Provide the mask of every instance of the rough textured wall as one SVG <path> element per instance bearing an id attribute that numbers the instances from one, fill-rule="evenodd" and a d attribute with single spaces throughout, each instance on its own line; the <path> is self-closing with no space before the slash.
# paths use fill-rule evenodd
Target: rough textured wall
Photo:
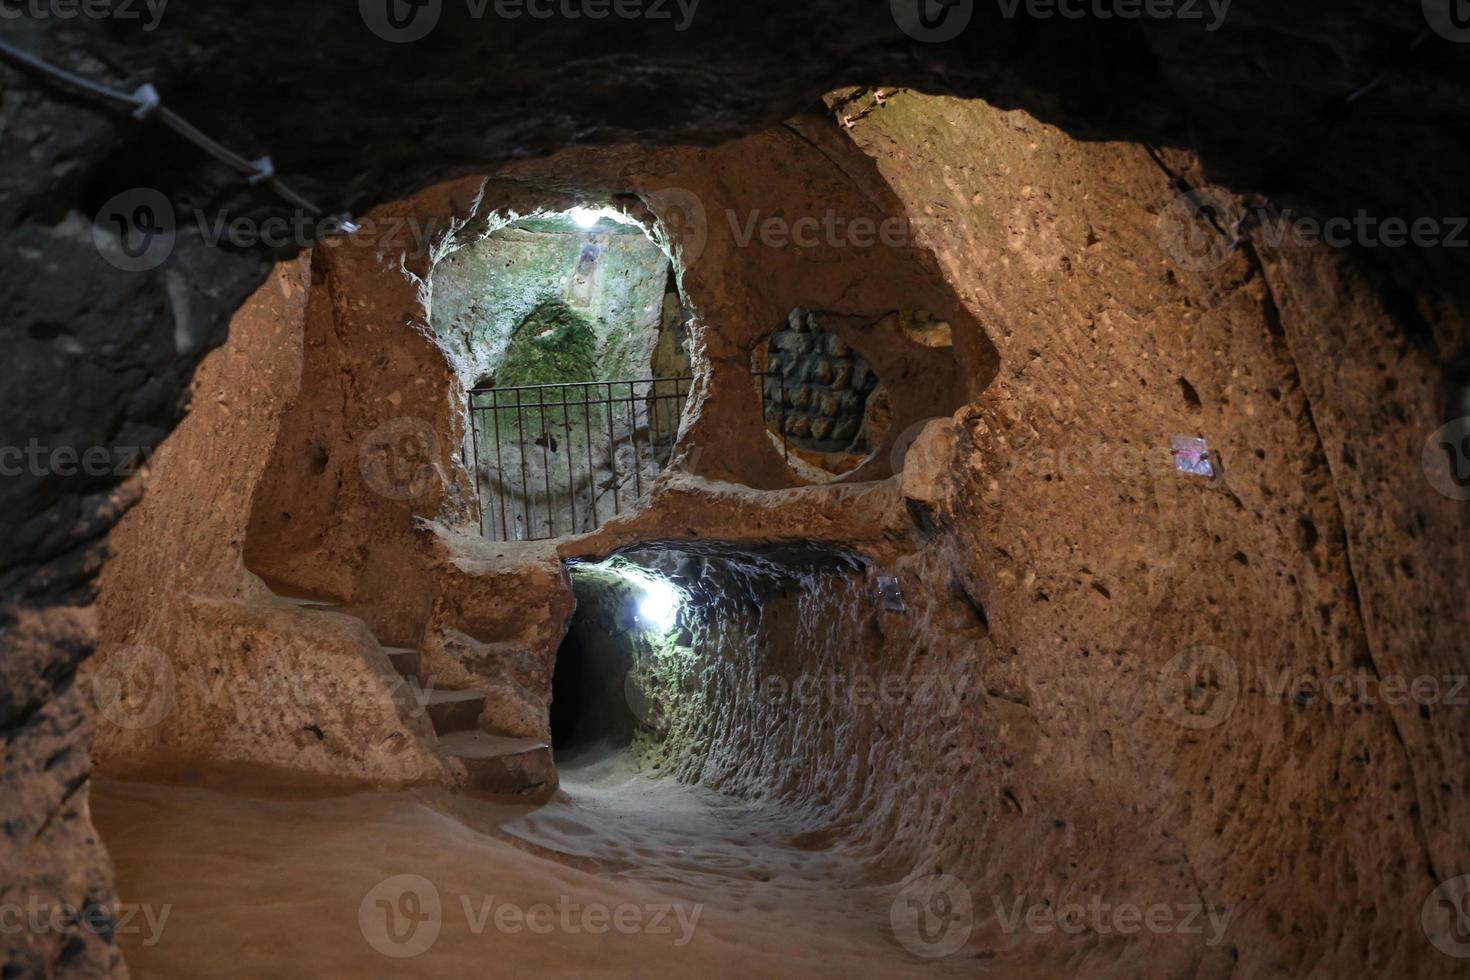
<path id="1" fill-rule="evenodd" d="M 948 412 L 986 386 L 996 367 L 995 353 L 981 325 L 959 305 L 930 256 L 903 233 L 904 213 L 882 185 L 871 162 L 853 148 L 829 117 L 799 116 L 778 127 L 708 150 L 660 151 L 624 160 L 605 154 L 569 153 L 546 165 L 602 173 L 616 166 L 614 186 L 637 193 L 666 225 L 677 255 L 681 291 L 691 312 L 690 343 L 697 375 L 674 468 L 709 479 L 770 490 L 802 483 L 764 433 L 761 390 L 749 378 L 753 355 L 798 307 L 815 312 L 823 326 L 863 355 L 890 393 L 893 421 L 869 465 L 847 475 L 848 480 L 890 476 L 894 446 L 921 420 Z M 910 341 L 900 329 L 898 312 L 931 309 L 953 324 L 953 347 L 935 350 Z M 804 232 L 835 220 L 841 223 L 838 232 L 807 239 Z M 889 244 L 880 244 L 872 230 L 884 226 L 898 230 Z M 852 229 L 868 229 L 854 244 Z M 766 161 L 763 169 L 750 166 L 753 159 Z"/>
<path id="2" fill-rule="evenodd" d="M 777 799 L 805 811 L 848 819 L 835 802 L 858 803 L 870 777 L 868 763 L 884 732 L 862 716 L 885 699 L 891 711 L 935 712 L 925 692 L 879 687 L 883 676 L 897 678 L 903 667 L 889 660 L 881 644 L 883 625 L 865 560 L 851 553 L 798 543 L 781 547 L 676 544 L 656 549 L 632 548 L 618 556 L 642 565 L 679 591 L 678 619 L 666 629 L 637 619 L 619 624 L 627 675 L 624 694 L 639 724 L 635 753 L 641 767 L 750 797 Z"/>
<path id="3" fill-rule="evenodd" d="M 20 610 L 11 614 L 0 660 L 0 700 L 8 730 L 0 766 L 3 783 L 0 804 L 5 846 L 0 858 L 0 901 L 13 908 L 25 908 L 28 902 L 63 904 L 79 910 L 103 909 L 111 922 L 112 864 L 93 827 L 89 809 L 91 762 L 89 754 L 94 728 L 88 694 L 75 682 L 74 672 L 92 652 L 96 629 L 96 610 L 62 606 L 41 610 Z M 54 970 L 78 976 L 128 976 L 120 954 L 109 935 L 84 929 L 70 936 L 57 932 L 10 937 L 5 947 L 5 965 L 17 976 L 43 976 Z"/>
<path id="4" fill-rule="evenodd" d="M 292 316 L 261 300 L 246 310 L 235 339 L 200 385 L 209 400 L 159 465 L 160 492 L 118 538 L 124 556 L 111 583 L 103 663 L 139 644 L 173 658 L 179 705 L 168 726 L 108 730 L 101 755 L 113 769 L 144 769 L 174 755 L 321 769 L 307 757 L 345 750 L 359 778 L 397 778 L 391 766 L 375 774 L 349 741 L 332 742 L 342 724 L 293 723 L 298 713 L 332 700 L 298 688 L 297 712 L 276 717 L 263 709 L 271 691 L 242 693 L 253 721 L 238 732 L 211 733 L 200 712 L 234 687 L 219 676 L 221 662 L 283 673 L 297 645 L 280 642 L 279 630 L 292 616 L 250 573 L 259 574 L 276 595 L 331 601 L 370 630 L 333 647 L 348 651 L 377 641 L 421 650 L 421 679 L 438 687 L 492 689 L 489 726 L 519 735 L 544 731 L 550 662 L 572 603 L 552 546 L 534 550 L 490 544 L 473 535 L 459 379 L 431 330 L 429 271 L 471 224 L 525 203 L 531 183 L 465 181 L 442 186 L 371 216 L 380 225 L 395 219 L 438 232 L 417 251 L 398 243 L 351 239 L 313 253 L 308 301 Z M 982 336 L 969 320 L 965 351 L 983 373 L 960 383 L 958 353 L 913 344 L 884 312 L 911 301 L 944 306 L 945 289 L 919 249 L 871 250 L 855 264 L 831 246 L 812 252 L 753 246 L 740 279 L 704 274 L 707 291 L 692 294 L 697 308 L 749 302 L 734 290 L 764 285 L 757 319 L 700 321 L 704 334 L 742 347 L 720 361 L 713 381 L 742 397 L 706 399 L 690 419 L 716 440 L 708 460 L 750 484 L 776 477 L 791 483 L 761 430 L 760 401 L 747 372 L 768 315 L 810 298 L 841 301 L 851 323 L 839 324 L 904 389 L 908 378 L 926 374 L 931 384 L 899 399 L 909 419 L 954 401 L 953 388 L 977 388 L 993 365 Z M 709 198 L 732 215 L 773 202 L 814 214 L 849 207 L 876 218 L 884 217 L 828 154 L 784 128 L 752 139 L 763 155 L 782 164 L 782 178 L 765 184 L 766 196 Z M 660 180 L 724 183 L 753 147 L 739 143 L 715 154 L 670 150 L 642 161 L 633 152 L 547 163 L 608 194 L 640 189 Z M 226 543 L 195 568 L 186 548 L 147 529 L 175 523 L 195 538 Z M 704 237 L 726 249 L 744 248 L 735 222 L 721 218 Z M 655 518 L 695 534 L 708 520 L 655 510 Z M 138 592 L 167 595 L 177 582 L 178 603 L 137 603 Z M 242 615 L 268 618 L 252 627 L 265 641 L 253 650 Z M 201 471 L 190 448 L 207 444 L 213 465 Z M 724 433 L 750 433 L 753 445 L 729 444 Z M 169 577 L 148 571 L 167 564 Z"/>
<path id="5" fill-rule="evenodd" d="M 1455 377 L 1450 353 L 1463 347 L 1468 329 L 1465 318 L 1447 313 L 1434 317 L 1429 338 L 1405 328 L 1404 311 L 1383 295 L 1360 267 L 1327 248 L 1277 250 L 1261 247 L 1265 279 L 1279 308 L 1282 334 L 1307 397 L 1342 528 L 1341 546 L 1351 573 L 1346 597 L 1357 604 L 1364 634 L 1351 646 L 1353 675 L 1377 680 L 1369 686 L 1407 761 L 1413 780 L 1396 790 L 1433 876 L 1443 880 L 1467 873 L 1464 829 L 1470 821 L 1470 718 L 1465 690 L 1456 690 L 1467 673 L 1466 631 L 1470 615 L 1461 597 L 1470 578 L 1470 555 L 1462 545 L 1470 517 L 1462 493 L 1451 483 L 1429 483 L 1447 465 L 1459 470 L 1467 456 L 1445 457 L 1442 441 L 1430 437 L 1444 423 L 1466 416 L 1464 377 Z M 1418 691 L 1392 693 L 1394 680 L 1425 683 Z M 1320 676 L 1303 682 L 1309 695 L 1321 698 Z"/>
<path id="6" fill-rule="evenodd" d="M 453 447 L 459 420 L 442 388 L 407 400 L 398 384 L 451 383 L 443 354 L 409 325 L 416 292 L 392 293 L 392 277 L 383 276 L 387 296 L 402 297 L 383 320 L 368 291 L 347 298 L 335 287 L 350 270 L 378 270 L 382 254 L 346 243 L 283 266 L 235 317 L 229 342 L 206 360 L 195 382 L 195 408 L 152 463 L 146 500 L 129 514 L 113 538 L 118 554 L 102 584 L 99 651 L 83 677 L 97 705 L 99 731 L 92 754 L 100 770 L 115 775 L 172 776 L 199 768 L 243 763 L 382 786 L 457 782 L 465 776 L 435 736 L 426 692 L 472 690 L 485 701 L 476 728 L 499 735 L 545 738 L 551 659 L 572 603 L 559 566 L 550 560 L 523 562 L 513 581 L 498 577 L 483 542 L 415 522 L 414 505 L 426 497 L 426 516 L 454 516 L 457 488 L 438 447 Z M 419 648 L 406 675 L 382 648 L 396 641 Z M 455 188 L 421 201 L 425 213 L 444 218 Z M 433 404 L 444 439 L 419 416 L 390 414 L 395 406 L 425 412 Z M 330 495 L 338 510 L 316 512 L 297 506 Z M 313 517 L 346 524 L 313 526 Z M 365 433 L 364 416 L 381 424 Z"/>
<path id="7" fill-rule="evenodd" d="M 279 437 L 257 464 L 262 470 L 245 529 L 244 564 L 282 595 L 331 600 L 364 623 L 379 643 L 420 650 L 419 680 L 433 688 L 484 691 L 488 702 L 479 727 L 503 734 L 544 734 L 552 656 L 573 604 L 561 566 L 548 555 L 530 555 L 507 577 L 501 561 L 507 555 L 474 533 L 474 492 L 462 457 L 466 450 L 463 390 L 429 325 L 429 271 L 478 208 L 526 208 L 517 192 L 488 192 L 484 179 L 450 183 L 374 213 L 381 226 L 398 219 L 436 230 L 424 247 L 413 251 L 398 241 L 361 240 L 314 252 L 313 305 L 305 321 L 300 390 L 282 412 Z"/>
<path id="8" fill-rule="evenodd" d="M 99 771 L 113 775 L 176 773 L 188 767 L 236 763 L 265 765 L 386 785 L 448 780 L 441 764 L 420 747 L 426 730 L 375 641 L 361 623 L 348 617 L 309 611 L 274 596 L 243 564 L 247 521 L 287 407 L 301 392 L 303 320 L 321 316 L 330 301 L 326 291 L 312 290 L 309 257 L 282 264 L 232 320 L 230 342 L 207 357 L 194 379 L 194 409 L 152 460 L 145 498 L 119 525 L 111 538 L 115 556 L 103 573 L 99 610 L 99 653 L 82 673 L 83 687 L 96 705 L 97 735 L 92 755 Z"/>
<path id="9" fill-rule="evenodd" d="M 1468 570 L 1458 540 L 1470 516 L 1432 488 L 1418 459 L 1426 438 L 1443 422 L 1437 360 L 1465 344 L 1465 321 L 1448 321 L 1428 350 L 1408 340 L 1413 327 L 1384 313 L 1384 278 L 1354 254 L 1318 246 L 1263 273 L 1249 245 L 1202 269 L 1168 235 L 1169 188 L 1133 147 L 1078 146 L 1028 119 L 975 107 L 913 98 L 874 115 L 855 132 L 912 210 L 983 201 L 970 220 L 926 227 L 924 237 L 994 337 L 1008 371 L 962 420 L 954 487 L 961 545 L 952 558 L 979 582 L 1003 683 L 1023 691 L 1038 729 L 1034 801 L 1050 809 L 1109 776 L 1155 809 L 1128 837 L 1180 850 L 1190 881 L 1211 901 L 1237 904 L 1236 950 L 1247 970 L 1373 967 L 1437 975 L 1453 965 L 1426 944 L 1418 913 L 1436 883 L 1464 873 L 1465 848 L 1445 845 L 1463 816 L 1463 763 L 1420 767 L 1444 742 L 1464 742 L 1470 718 L 1451 703 L 1407 704 L 1377 684 L 1429 677 L 1447 694 L 1461 668 L 1436 630 L 1462 631 L 1466 609 L 1453 599 Z M 1130 677 L 1150 681 L 1196 647 L 1217 648 L 1219 699 L 1182 731 L 1165 688 L 1161 710 L 1140 716 L 1126 697 Z M 1206 436 L 1218 452 L 1224 475 L 1209 485 L 1170 470 L 1161 449 L 1170 433 Z M 923 173 L 887 151 L 895 141 L 924 147 L 930 162 Z M 1411 586 L 1366 571 L 1439 568 Z M 1343 679 L 1369 687 L 1368 697 L 1342 701 L 1325 693 Z M 1368 390 L 1382 392 L 1390 403 L 1366 414 L 1359 401 Z M 1386 623 L 1387 607 L 1408 600 L 1418 607 Z M 1018 467 L 1037 453 L 1048 458 L 1039 470 Z M 1350 318 L 1335 293 L 1355 296 Z"/>
<path id="10" fill-rule="evenodd" d="M 457 376 L 433 338 L 429 281 L 434 262 L 452 253 L 456 235 L 493 215 L 562 206 L 569 186 L 587 200 L 622 199 L 641 219 L 653 222 L 660 207 L 689 200 L 663 193 L 673 188 L 702 200 L 706 223 L 698 233 L 702 249 L 682 275 L 692 313 L 691 343 L 708 362 L 685 423 L 698 433 L 675 468 L 755 486 L 790 486 L 796 482 L 764 435 L 759 393 L 749 377 L 751 353 L 799 305 L 833 310 L 831 324 L 865 350 L 881 375 L 905 392 L 895 403 L 895 429 L 952 408 L 964 393 L 981 389 L 996 363 L 980 327 L 958 307 L 929 256 L 919 248 L 805 249 L 741 237 L 746 214 L 782 213 L 792 219 L 836 212 L 878 223 L 892 216 L 851 168 L 871 167 L 828 121 L 811 118 L 712 150 L 574 152 L 514 168 L 502 180 L 456 181 L 375 213 L 380 222 L 397 217 L 416 227 L 439 229 L 430 247 L 413 253 L 399 244 L 349 244 L 320 250 L 321 287 L 333 296 L 321 318 L 308 318 L 302 396 L 289 408 L 252 516 L 246 548 L 247 565 L 284 590 L 339 599 L 363 614 L 384 641 L 417 644 L 437 613 L 431 580 L 411 571 L 438 562 L 436 540 L 425 520 L 462 528 L 475 507 L 466 469 L 466 428 Z M 955 347 L 935 350 L 907 340 L 890 312 L 912 306 L 941 311 L 955 326 Z M 388 487 L 361 478 L 364 454 L 387 445 Z M 768 180 L 749 172 L 752 156 L 772 161 Z M 878 463 L 885 473 L 892 454 L 880 452 Z"/>
<path id="11" fill-rule="evenodd" d="M 435 596 L 428 576 L 401 571 L 422 571 L 431 562 L 432 538 L 414 519 L 467 514 L 471 492 L 465 473 L 452 462 L 459 449 L 456 380 L 447 360 L 438 352 L 429 323 L 427 275 L 437 251 L 471 211 L 482 182 L 469 181 L 437 188 L 415 204 L 385 207 L 376 216 L 382 222 L 413 217 L 435 232 L 428 246 L 410 253 L 402 243 L 366 240 L 318 250 L 315 290 L 323 295 L 318 314 L 306 320 L 301 391 L 284 412 L 281 437 L 273 447 L 249 518 L 245 563 L 282 592 L 366 605 L 365 616 L 383 642 L 408 646 L 417 644 Z"/>
<path id="12" fill-rule="evenodd" d="M 1437 359 L 1464 344 L 1464 322 L 1443 317 L 1427 348 L 1383 304 L 1388 285 L 1354 254 L 1325 248 L 1261 256 L 1249 243 L 1205 267 L 1179 249 L 1166 214 L 1176 192 L 1140 146 L 1079 143 L 1028 117 L 975 104 L 900 93 L 870 107 L 852 131 L 912 216 L 967 307 L 1001 352 L 1001 374 L 947 425 L 926 429 L 903 481 L 914 548 L 872 552 L 901 581 L 910 609 L 903 617 L 874 612 L 874 594 L 823 587 L 755 644 L 738 628 L 725 645 L 745 687 L 764 670 L 788 671 L 793 655 L 770 637 L 797 628 L 814 669 L 853 679 L 869 670 L 913 688 L 927 675 L 964 683 L 969 696 L 957 713 L 826 700 L 794 716 L 747 699 L 705 717 L 701 736 L 668 746 L 683 768 L 726 786 L 830 803 L 852 834 L 902 870 L 960 875 L 974 896 L 979 946 L 1018 964 L 1128 976 L 1146 972 L 1261 975 L 1452 974 L 1458 963 L 1428 945 L 1420 913 L 1436 884 L 1466 872 L 1463 842 L 1466 714 L 1450 697 L 1464 662 L 1451 637 L 1463 633 L 1464 508 L 1433 490 L 1419 459 L 1426 439 L 1444 419 Z M 1028 903 L 1180 903 L 1232 910 L 1228 932 L 1213 946 L 1179 934 L 1044 936 L 1006 928 L 999 910 L 1019 898 Z M 1208 438 L 1218 479 L 1180 473 L 1169 453 L 1174 434 Z M 1417 677 L 1435 681 L 1436 701 L 1403 694 Z"/>

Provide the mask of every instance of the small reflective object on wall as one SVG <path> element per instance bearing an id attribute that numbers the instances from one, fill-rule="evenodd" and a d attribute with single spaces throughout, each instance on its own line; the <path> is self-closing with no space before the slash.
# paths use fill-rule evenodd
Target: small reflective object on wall
<path id="1" fill-rule="evenodd" d="M 1179 436 L 1172 436 L 1171 441 L 1171 452 L 1174 457 L 1177 468 L 1182 472 L 1212 478 L 1216 475 L 1206 442 L 1203 438 Z"/>
<path id="2" fill-rule="evenodd" d="M 898 578 L 890 576 L 878 576 L 877 581 L 878 592 L 883 604 L 884 608 L 892 612 L 905 612 L 906 608 L 899 585 Z"/>

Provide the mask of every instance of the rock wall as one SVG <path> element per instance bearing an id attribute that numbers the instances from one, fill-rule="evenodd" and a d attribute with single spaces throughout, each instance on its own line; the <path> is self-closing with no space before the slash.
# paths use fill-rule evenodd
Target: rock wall
<path id="1" fill-rule="evenodd" d="M 300 645 L 283 641 L 298 602 L 329 603 L 354 633 L 333 648 L 372 650 L 373 642 L 421 651 L 420 680 L 439 687 L 497 689 L 486 727 L 517 735 L 544 731 L 551 661 L 573 604 L 553 546 L 529 550 L 485 541 L 475 534 L 462 382 L 433 329 L 431 271 L 479 226 L 494 223 L 536 197 L 536 173 L 571 174 L 587 186 L 632 200 L 656 179 L 711 186 L 726 183 L 752 151 L 782 162 L 787 178 L 762 185 L 760 197 L 711 196 L 707 243 L 727 249 L 752 248 L 741 279 L 705 272 L 689 303 L 698 310 L 696 344 L 725 350 L 709 381 L 742 397 L 709 399 L 687 420 L 718 440 L 742 431 L 755 440 L 737 452 L 703 454 L 704 441 L 692 439 L 674 472 L 721 467 L 743 483 L 795 482 L 762 432 L 761 408 L 749 375 L 750 353 L 765 340 L 759 322 L 722 315 L 722 305 L 749 301 L 736 290 L 773 282 L 768 267 L 786 270 L 760 309 L 788 309 L 801 299 L 844 300 L 833 326 L 858 340 L 898 382 L 925 372 L 932 383 L 898 399 L 906 421 L 930 412 L 967 386 L 957 351 L 912 344 L 883 312 L 911 299 L 942 307 L 945 293 L 924 253 L 912 248 L 863 256 L 860 269 L 868 283 L 855 295 L 832 249 L 797 256 L 777 243 L 743 244 L 733 216 L 756 201 L 799 202 L 812 215 L 839 206 L 883 219 L 829 155 L 782 129 L 712 154 L 668 150 L 631 168 L 638 155 L 558 160 L 524 168 L 514 183 L 471 180 L 444 185 L 368 216 L 371 226 L 434 229 L 434 236 L 411 243 L 357 236 L 314 250 L 309 268 L 299 263 L 297 307 L 283 308 L 267 291 L 245 308 L 230 345 L 200 381 L 203 404 L 156 467 L 160 491 L 132 517 L 116 541 L 124 556 L 108 584 L 102 671 L 116 654 L 162 649 L 179 706 L 168 724 L 106 730 L 98 757 L 117 772 L 155 769 L 167 754 L 318 769 L 306 756 L 342 750 L 353 760 L 342 774 L 373 780 L 422 778 L 374 763 L 316 734 L 353 728 L 350 718 L 324 723 L 271 717 L 266 705 L 280 690 L 246 692 L 243 732 L 212 732 L 203 720 L 212 700 L 236 692 L 229 669 L 282 677 L 307 712 L 333 701 L 289 669 Z M 956 312 L 967 331 L 969 363 L 991 369 L 983 336 Z M 196 560 L 188 543 L 149 530 L 157 526 L 186 528 L 193 539 L 219 542 Z M 706 522 L 652 509 L 651 518 L 695 535 Z M 372 696 L 375 709 L 392 709 L 391 699 Z"/>
<path id="2" fill-rule="evenodd" d="M 1317 247 L 1265 270 L 1250 243 L 1203 268 L 1168 235 L 1172 191 L 1136 148 L 1074 144 L 1032 121 L 971 106 L 917 100 L 874 114 L 858 133 L 911 211 L 983 200 L 969 222 L 927 226 L 923 236 L 994 336 L 1008 370 L 961 420 L 954 477 L 957 541 L 950 558 L 979 584 L 1002 687 L 1022 691 L 1038 729 L 1029 788 L 1016 798 L 1051 810 L 1099 783 L 1138 788 L 1151 813 L 1126 833 L 1157 856 L 1179 848 L 1188 881 L 1211 902 L 1236 904 L 1235 949 L 1245 972 L 1315 968 L 1346 973 L 1362 961 L 1390 973 L 1438 975 L 1453 966 L 1427 943 L 1419 915 L 1436 884 L 1461 874 L 1469 854 L 1441 845 L 1459 812 L 1452 765 L 1427 779 L 1418 762 L 1446 741 L 1464 741 L 1470 717 L 1445 699 L 1457 673 L 1425 625 L 1462 618 L 1450 581 L 1465 581 L 1465 557 L 1452 545 L 1468 516 L 1435 490 L 1417 461 L 1425 440 L 1443 421 L 1435 360 L 1465 343 L 1465 322 L 1445 323 L 1429 350 L 1410 341 L 1411 327 L 1384 315 L 1382 275 L 1354 254 Z M 1180 719 L 1171 687 L 1154 690 L 1163 712 L 1142 716 L 1122 694 L 1135 676 L 1150 681 L 1194 655 L 1218 664 L 1219 701 Z M 1163 440 L 1174 432 L 1207 437 L 1223 472 L 1210 484 L 1168 469 Z M 932 160 L 924 174 L 881 152 L 920 126 Z M 1424 707 L 1391 694 L 1392 682 L 1437 681 L 1441 695 Z M 1335 407 L 1371 389 L 1389 396 L 1381 413 L 1348 417 Z M 1424 604 L 1389 628 L 1367 613 L 1412 597 Z M 1445 568 L 1410 588 L 1366 569 Z M 1422 523 L 1437 530 L 1385 540 L 1370 529 Z M 1100 443 L 1107 469 L 1076 460 Z M 1038 478 L 1016 464 L 1050 452 Z M 1338 338 L 1329 357 L 1304 353 L 1325 338 Z M 1344 321 L 1341 295 L 1355 296 L 1355 315 Z M 1361 490 L 1355 467 L 1374 475 L 1372 491 Z M 1341 680 L 1368 696 L 1340 700 Z"/>
<path id="3" fill-rule="evenodd" d="M 1432 946 L 1435 886 L 1463 873 L 1470 856 L 1451 840 L 1462 821 L 1466 713 L 1452 696 L 1462 672 L 1451 635 L 1465 627 L 1455 584 L 1466 580 L 1463 508 L 1434 489 L 1419 458 L 1444 409 L 1436 357 L 1464 345 L 1464 320 L 1440 319 L 1427 346 L 1385 307 L 1388 284 L 1356 255 L 1326 248 L 1279 252 L 1247 242 L 1204 265 L 1178 245 L 1169 210 L 1177 191 L 1140 146 L 1080 143 L 1020 113 L 900 92 L 868 107 L 851 131 L 911 215 L 939 215 L 914 226 L 1001 355 L 1001 374 L 948 424 L 933 423 L 910 450 L 902 485 L 912 544 L 862 544 L 876 563 L 867 580 L 815 581 L 795 603 L 776 603 L 753 625 L 736 617 L 687 690 L 695 727 L 658 745 L 656 757 L 716 786 L 814 803 L 900 876 L 957 875 L 974 905 L 976 947 L 1010 966 L 1119 975 L 1349 975 L 1363 968 L 1400 976 L 1449 976 L 1459 964 Z M 1213 943 L 1165 930 L 1132 937 L 1044 934 L 1004 924 L 1014 901 L 1028 905 L 1160 904 L 1230 910 L 1228 929 Z M 773 703 L 760 681 L 806 671 L 838 682 L 837 696 Z M 1172 435 L 1206 438 L 1216 478 L 1182 473 L 1171 456 Z M 885 613 L 875 587 L 877 573 L 897 576 L 909 610 Z M 916 702 L 924 681 L 953 684 L 952 711 Z M 900 698 L 853 701 L 858 682 L 895 685 Z"/>
<path id="4" fill-rule="evenodd" d="M 65 906 L 92 916 L 103 913 L 103 929 L 36 933 L 10 938 L 5 947 L 5 964 L 16 976 L 44 976 L 50 970 L 76 976 L 127 976 L 127 969 L 106 925 L 113 921 L 112 863 L 90 820 L 89 800 L 92 763 L 89 754 L 94 728 L 90 703 L 72 673 L 91 655 L 96 633 L 96 610 L 64 606 L 11 612 L 0 660 L 0 683 L 4 689 L 3 719 L 9 730 L 0 764 L 5 789 L 0 795 L 0 816 L 4 829 L 4 852 L 0 856 L 0 901 L 13 908 Z"/>
<path id="5" fill-rule="evenodd" d="M 144 502 L 129 512 L 111 537 L 115 558 L 105 567 L 99 604 L 99 652 L 80 677 L 95 707 L 99 731 L 91 754 L 98 771 L 112 775 L 176 775 L 195 766 L 264 765 L 384 785 L 447 780 L 446 772 L 418 741 L 428 733 L 371 634 L 357 619 L 303 608 L 274 596 L 244 564 L 246 525 L 286 408 L 300 393 L 304 320 L 321 316 L 326 293 L 311 290 L 309 257 L 282 264 L 232 320 L 230 342 L 207 357 L 194 379 L 194 409 L 151 462 Z"/>
<path id="6" fill-rule="evenodd" d="M 313 292 L 321 295 L 319 314 L 306 320 L 301 391 L 284 410 L 280 437 L 271 448 L 246 528 L 245 562 L 278 591 L 288 595 L 335 600 L 366 621 L 385 644 L 418 646 L 441 600 L 436 575 L 454 566 L 453 550 L 431 523 L 440 519 L 462 525 L 473 515 L 473 491 L 461 459 L 465 432 L 462 388 L 429 327 L 428 272 L 476 206 L 482 180 L 443 185 L 408 203 L 387 207 L 374 214 L 380 227 L 398 219 L 436 230 L 427 247 L 409 251 L 400 243 L 366 238 L 319 250 Z"/>
<path id="7" fill-rule="evenodd" d="M 485 689 L 489 697 L 481 728 L 518 736 L 544 734 L 552 656 L 573 604 L 561 567 L 550 555 L 512 555 L 515 576 L 506 574 L 506 554 L 475 532 L 475 499 L 468 471 L 463 389 L 430 327 L 428 273 L 486 198 L 485 180 L 444 185 L 374 214 L 381 228 L 396 220 L 437 231 L 422 249 L 408 250 L 399 242 L 364 239 L 317 251 L 313 296 L 320 296 L 319 315 L 306 318 L 301 390 L 283 412 L 280 435 L 265 458 L 245 532 L 244 561 L 280 594 L 333 601 L 342 612 L 362 620 L 380 643 L 420 651 L 419 681 L 435 689 Z M 525 203 L 511 193 L 494 202 L 505 208 Z"/>

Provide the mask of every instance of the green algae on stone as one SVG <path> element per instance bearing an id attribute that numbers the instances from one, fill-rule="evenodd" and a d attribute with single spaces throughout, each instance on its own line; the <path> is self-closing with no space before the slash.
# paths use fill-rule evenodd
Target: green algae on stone
<path id="1" fill-rule="evenodd" d="M 538 304 L 513 332 L 507 352 L 495 378 L 496 388 L 550 385 L 517 395 L 516 405 L 558 406 L 554 408 L 530 407 L 514 413 L 499 413 L 503 437 L 509 435 L 505 427 L 514 427 L 520 433 L 540 433 L 549 427 L 580 430 L 596 417 L 595 410 L 579 405 L 584 399 L 583 389 L 574 385 L 556 386 L 556 382 L 584 382 L 596 376 L 599 357 L 599 341 L 591 320 L 559 299 L 548 299 Z M 563 403 L 573 407 L 561 409 Z"/>
<path id="2" fill-rule="evenodd" d="M 547 384 L 557 382 L 585 381 L 596 377 L 598 364 L 598 338 L 591 320 L 559 299 L 547 299 L 536 306 L 514 331 L 505 359 L 496 374 L 497 387 Z"/>

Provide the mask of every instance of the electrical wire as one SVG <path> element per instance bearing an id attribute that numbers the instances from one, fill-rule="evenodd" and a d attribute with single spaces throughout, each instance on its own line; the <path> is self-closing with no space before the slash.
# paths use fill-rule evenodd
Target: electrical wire
<path id="1" fill-rule="evenodd" d="M 166 107 L 154 86 L 145 83 L 132 93 L 117 90 L 52 64 L 0 38 L 0 57 L 102 100 L 130 107 L 133 117 L 140 120 L 155 116 L 165 125 L 215 159 L 244 176 L 250 185 L 264 184 L 286 202 L 317 217 L 326 215 L 323 210 L 282 182 L 276 175 L 270 156 L 251 161 L 211 138 L 176 112 Z M 357 230 L 357 226 L 346 216 L 328 217 L 335 230 L 348 235 Z"/>

